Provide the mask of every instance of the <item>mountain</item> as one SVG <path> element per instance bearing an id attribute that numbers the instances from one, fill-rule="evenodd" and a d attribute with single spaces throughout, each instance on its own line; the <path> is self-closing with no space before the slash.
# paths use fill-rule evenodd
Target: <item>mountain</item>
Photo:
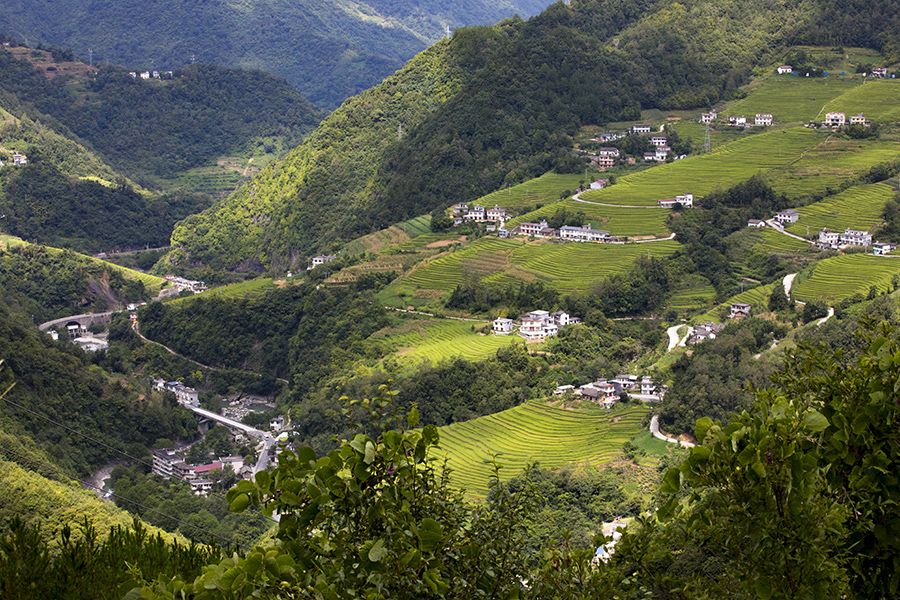
<path id="1" fill-rule="evenodd" d="M 398 221 L 478 196 L 547 171 L 576 172 L 582 168 L 570 155 L 571 137 L 584 125 L 639 119 L 642 110 L 702 108 L 735 96 L 755 66 L 775 64 L 790 44 L 816 42 L 833 35 L 824 29 L 828 3 L 808 0 L 771 5 L 761 0 L 727 3 L 699 0 L 685 4 L 664 0 L 584 0 L 553 5 L 531 20 L 509 19 L 494 26 L 457 29 L 451 40 L 441 40 L 376 87 L 348 100 L 322 123 L 304 144 L 219 206 L 183 222 L 173 233 L 174 261 L 259 271 L 273 265 L 291 265 L 300 255 L 335 248 L 346 241 Z M 897 0 L 884 0 L 874 5 L 854 3 L 851 11 L 861 18 L 841 33 L 843 43 L 878 44 L 886 50 L 897 47 L 891 16 L 876 25 L 864 20 L 865 10 L 888 14 Z"/>
<path id="2" fill-rule="evenodd" d="M 242 3 L 232 0 L 170 0 L 142 1 L 76 0 L 60 3 L 49 0 L 14 0 L 0 5 L 0 31 L 32 46 L 41 43 L 72 48 L 78 57 L 87 60 L 92 49 L 94 60 L 145 69 L 172 70 L 196 61 L 265 70 L 285 77 L 316 104 L 333 110 L 346 98 L 372 86 L 402 66 L 406 60 L 444 35 L 447 28 L 492 23 L 517 13 L 527 17 L 546 7 L 546 0 L 514 0 L 447 2 L 436 0 L 370 0 L 366 2 L 291 0 L 266 0 Z"/>

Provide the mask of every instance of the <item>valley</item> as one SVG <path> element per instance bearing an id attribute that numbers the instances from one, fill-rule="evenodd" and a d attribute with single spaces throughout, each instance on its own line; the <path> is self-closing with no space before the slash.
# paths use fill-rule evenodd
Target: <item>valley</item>
<path id="1" fill-rule="evenodd" d="M 0 50 L 0 465 L 9 489 L 0 522 L 0 566 L 14 563 L 10 543 L 47 549 L 47 571 L 102 550 L 129 559 L 153 543 L 158 561 L 127 572 L 111 565 L 98 580 L 118 597 L 246 597 L 292 591 L 303 597 L 474 597 L 491 588 L 505 597 L 673 597 L 726 596 L 739 588 L 746 597 L 878 597 L 880 564 L 900 559 L 889 543 L 865 555 L 878 527 L 894 533 L 896 443 L 894 394 L 900 302 L 900 86 L 889 18 L 867 29 L 848 23 L 839 43 L 823 30 L 824 0 L 769 7 L 771 18 L 747 19 L 747 6 L 695 4 L 572 1 L 533 17 L 456 30 L 327 114 L 275 75 L 198 63 L 157 78 L 107 64 L 86 66 L 69 51 L 10 42 Z M 424 40 L 403 17 L 359 4 L 363 22 Z M 99 468 L 111 469 L 109 499 L 73 493 Z M 68 338 L 100 332 L 107 347 L 88 353 Z M 86 523 L 71 545 L 73 510 L 97 521 L 97 545 Z M 123 533 L 133 515 L 155 528 L 137 541 Z M 0 569 L 0 593 L 25 576 L 18 566 Z M 317 101 L 338 89 L 328 78 L 316 84 Z M 175 457 L 167 472 L 155 464 L 162 455 Z M 40 583 L 51 596 L 68 583 Z"/>

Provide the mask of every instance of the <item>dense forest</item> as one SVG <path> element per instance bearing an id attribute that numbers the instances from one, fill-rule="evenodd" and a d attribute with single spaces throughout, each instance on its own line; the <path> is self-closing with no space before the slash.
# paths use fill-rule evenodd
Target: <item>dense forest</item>
<path id="1" fill-rule="evenodd" d="M 316 104 L 332 110 L 347 98 L 375 85 L 402 66 L 405 61 L 444 35 L 446 27 L 493 23 L 517 13 L 526 17 L 546 8 L 546 0 L 499 0 L 491 2 L 444 3 L 435 0 L 403 1 L 372 0 L 354 3 L 352 9 L 337 2 L 316 2 L 297 0 L 238 3 L 215 0 L 200 3 L 181 0 L 163 0 L 149 4 L 133 0 L 121 2 L 74 0 L 63 5 L 46 0 L 24 2 L 18 0 L 0 7 L 0 33 L 19 37 L 19 41 L 40 42 L 74 50 L 79 58 L 87 61 L 88 49 L 93 49 L 94 60 L 140 68 L 175 70 L 195 60 L 250 69 L 261 69 L 286 78 Z"/>
<path id="2" fill-rule="evenodd" d="M 267 136 L 284 137 L 286 147 L 293 147 L 318 123 L 324 113 L 307 101 L 283 79 L 258 71 L 247 71 L 203 64 L 190 65 L 176 71 L 172 79 L 146 80 L 131 77 L 124 68 L 104 65 L 93 75 L 73 76 L 63 75 L 48 79 L 28 61 L 14 57 L 8 50 L 0 53 L 0 87 L 15 98 L 32 119 L 49 116 L 49 123 L 63 134 L 76 136 L 88 144 L 118 170 L 143 185 L 153 186 L 156 178 L 167 179 L 190 168 L 206 164 L 215 157 L 245 151 L 247 145 Z"/>
<path id="3" fill-rule="evenodd" d="M 551 170 L 570 173 L 583 167 L 569 152 L 573 134 L 584 125 L 639 118 L 641 109 L 703 108 L 736 95 L 754 67 L 782 60 L 786 47 L 801 38 L 811 42 L 823 16 L 816 2 L 784 3 L 773 9 L 767 1 L 677 4 L 586 0 L 555 4 L 531 20 L 508 19 L 495 26 L 457 29 L 451 40 L 438 42 L 380 85 L 347 101 L 297 150 L 263 172 L 249 188 L 238 192 L 222 205 L 188 220 L 174 232 L 175 261 L 187 259 L 220 268 L 261 271 L 270 267 L 288 267 L 297 259 L 407 218 L 465 201 Z M 889 48 L 896 31 L 882 23 L 875 25 Z M 851 28 L 854 43 L 866 45 L 863 29 Z"/>

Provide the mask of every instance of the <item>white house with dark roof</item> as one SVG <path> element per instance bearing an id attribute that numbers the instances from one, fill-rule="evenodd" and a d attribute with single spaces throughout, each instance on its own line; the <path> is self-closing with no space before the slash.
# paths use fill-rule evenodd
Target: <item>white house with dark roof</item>
<path id="1" fill-rule="evenodd" d="M 897 244 L 891 243 L 877 242 L 873 244 L 873 253 L 876 255 L 883 255 L 893 251 L 897 249 Z"/>
<path id="2" fill-rule="evenodd" d="M 858 115 L 849 117 L 849 121 L 850 125 L 856 125 L 869 126 L 870 122 L 866 119 L 863 113 L 861 113 Z"/>
<path id="3" fill-rule="evenodd" d="M 748 222 L 747 226 L 749 227 L 760 228 L 765 226 L 765 222 L 763 220 L 757 219 L 749 219 Z"/>
<path id="4" fill-rule="evenodd" d="M 845 245 L 864 247 L 872 245 L 872 235 L 866 231 L 858 230 L 853 230 L 848 228 L 844 233 L 840 234 L 840 244 Z"/>
<path id="5" fill-rule="evenodd" d="M 485 216 L 486 212 L 484 207 L 479 205 L 474 206 L 469 208 L 463 217 L 465 221 L 481 221 L 485 220 Z"/>
<path id="6" fill-rule="evenodd" d="M 524 235 L 529 235 L 536 236 L 540 234 L 541 230 L 548 227 L 548 224 L 546 220 L 543 220 L 539 223 L 532 223 L 528 222 L 522 223 L 518 226 L 519 232 Z"/>
<path id="7" fill-rule="evenodd" d="M 646 124 L 638 124 L 633 126 L 632 127 L 632 132 L 636 134 L 643 134 L 650 133 L 651 129 L 650 125 Z"/>
<path id="8" fill-rule="evenodd" d="M 788 74 L 793 72 L 793 69 L 791 65 L 782 65 L 777 68 L 777 72 L 780 74 Z"/>
<path id="9" fill-rule="evenodd" d="M 667 208 L 673 208 L 676 204 L 680 204 L 684 208 L 693 208 L 693 197 L 692 193 L 687 193 L 674 197 L 676 198 L 658 200 L 657 202 L 660 207 Z"/>
<path id="10" fill-rule="evenodd" d="M 618 148 L 610 147 L 603 147 L 599 149 L 598 154 L 600 156 L 607 156 L 617 158 L 620 156 L 620 152 Z"/>
<path id="11" fill-rule="evenodd" d="M 508 219 L 508 217 L 505 209 L 501 208 L 496 204 L 495 207 L 486 210 L 486 216 L 488 220 L 500 221 L 504 221 Z"/>
<path id="12" fill-rule="evenodd" d="M 729 317 L 732 318 L 749 317 L 751 312 L 751 305 L 744 303 L 732 303 L 730 307 L 730 313 Z"/>
<path id="13" fill-rule="evenodd" d="M 650 138 L 653 145 L 658 147 L 667 145 L 667 138 L 664 136 L 654 136 Z"/>
<path id="14" fill-rule="evenodd" d="M 713 122 L 717 117 L 717 113 L 715 110 L 709 111 L 711 112 L 701 114 L 700 123 L 705 124 L 709 124 Z"/>
<path id="15" fill-rule="evenodd" d="M 754 124 L 757 126 L 771 126 L 773 121 L 772 115 L 767 113 L 758 113 L 755 115 Z"/>
<path id="16" fill-rule="evenodd" d="M 777 222 L 783 225 L 796 222 L 799 220 L 800 214 L 790 209 L 776 213 L 774 218 Z"/>
<path id="17" fill-rule="evenodd" d="M 320 255 L 312 258 L 311 266 L 307 269 L 310 270 L 316 267 L 336 260 L 336 255 Z"/>
<path id="18" fill-rule="evenodd" d="M 564 240 L 586 242 L 601 242 L 610 241 L 610 232 L 592 229 L 591 225 L 589 224 L 580 227 L 576 226 L 561 226 L 559 229 L 559 237 Z"/>
<path id="19" fill-rule="evenodd" d="M 830 112 L 826 113 L 825 122 L 826 126 L 831 127 L 840 127 L 846 125 L 846 117 L 845 113 L 841 112 Z"/>

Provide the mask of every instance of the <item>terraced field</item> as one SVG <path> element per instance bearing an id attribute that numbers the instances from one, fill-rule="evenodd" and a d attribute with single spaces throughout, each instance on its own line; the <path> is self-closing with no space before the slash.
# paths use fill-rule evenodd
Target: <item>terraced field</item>
<path id="1" fill-rule="evenodd" d="M 822 121 L 827 112 L 844 112 L 849 117 L 863 112 L 866 118 L 874 122 L 893 122 L 900 121 L 900 82 L 893 80 L 875 80 L 869 79 L 866 83 L 849 90 L 827 103 L 822 109 L 817 118 Z"/>
<path id="2" fill-rule="evenodd" d="M 576 212 L 583 212 L 594 228 L 609 231 L 612 235 L 632 237 L 642 236 L 655 237 L 665 237 L 670 233 L 665 223 L 671 210 L 653 207 L 643 208 L 630 208 L 618 206 L 604 206 L 588 202 L 580 202 L 570 199 L 563 202 L 549 205 L 509 222 L 506 227 L 511 228 L 521 222 L 538 222 L 542 219 L 548 219 L 561 208 Z"/>
<path id="3" fill-rule="evenodd" d="M 785 167 L 799 158 L 803 152 L 821 143 L 822 137 L 817 132 L 799 127 L 750 136 L 723 146 L 708 153 L 661 165 L 619 178 L 616 185 L 600 190 L 585 192 L 581 197 L 589 201 L 621 205 L 654 206 L 659 199 L 670 198 L 682 193 L 691 192 L 697 198 L 717 187 L 727 188 L 751 177 L 757 173 Z"/>
<path id="4" fill-rule="evenodd" d="M 819 252 L 814 246 L 803 241 L 783 234 L 772 229 L 767 226 L 758 232 L 759 241 L 754 245 L 754 249 L 770 253 L 779 254 L 788 254 L 796 252 Z M 805 226 L 802 233 L 805 235 Z"/>
<path id="5" fill-rule="evenodd" d="M 681 245 L 674 241 L 663 241 L 640 244 L 595 244 L 591 243 L 543 244 L 529 244 L 513 252 L 510 258 L 513 263 L 533 273 L 538 277 L 547 281 L 562 292 L 569 292 L 586 289 L 594 282 L 614 274 L 628 270 L 638 255 L 667 256 L 675 252 Z"/>
<path id="6" fill-rule="evenodd" d="M 440 449 L 436 451 L 436 456 L 446 456 L 452 472 L 451 481 L 454 486 L 468 490 L 469 496 L 484 498 L 491 473 L 491 453 L 500 454 L 498 460 L 504 467 L 500 474 L 502 480 L 507 480 L 520 474 L 529 461 L 539 459 L 542 468 L 557 468 L 567 464 L 596 465 L 609 462 L 640 429 L 640 422 L 649 409 L 642 406 L 611 412 L 599 408 L 567 409 L 550 406 L 540 400 L 530 402 L 500 413 L 440 428 Z"/>
<path id="7" fill-rule="evenodd" d="M 803 78 L 786 74 L 772 77 L 750 92 L 747 97 L 737 102 L 720 113 L 719 120 L 727 120 L 728 116 L 745 116 L 751 119 L 758 113 L 771 113 L 776 124 L 790 124 L 805 123 L 816 118 L 823 106 L 831 102 L 850 91 L 860 87 L 862 80 L 861 75 L 855 75 L 853 79 L 843 79 L 832 76 L 825 78 Z"/>
<path id="8" fill-rule="evenodd" d="M 775 285 L 784 285 L 780 282 L 757 287 L 738 294 L 730 298 L 696 319 L 695 322 L 700 322 L 711 321 L 719 323 L 723 322 L 719 315 L 722 309 L 728 309 L 732 303 L 743 303 L 751 305 L 751 315 L 758 314 L 768 311 L 768 302 Z"/>
<path id="9" fill-rule="evenodd" d="M 539 177 L 509 188 L 499 190 L 473 201 L 476 204 L 490 208 L 496 205 L 505 208 L 514 208 L 528 206 L 532 206 L 537 203 L 555 202 L 559 200 L 559 194 L 568 189 L 574 191 L 584 179 L 584 174 L 565 174 L 547 173 Z M 594 173 L 595 178 L 601 177 Z"/>
<path id="10" fill-rule="evenodd" d="M 273 279 L 264 277 L 256 279 L 212 289 L 187 297 L 173 300 L 170 302 L 177 303 L 193 300 L 193 298 L 204 297 L 243 298 L 254 298 L 268 291 L 274 290 L 276 286 Z"/>
<path id="11" fill-rule="evenodd" d="M 472 331 L 473 322 L 442 319 L 415 321 L 415 329 L 406 333 L 386 336 L 381 339 L 396 348 L 395 355 L 402 364 L 417 364 L 428 362 L 435 363 L 459 357 L 473 361 L 485 359 L 495 354 L 498 349 L 517 343 L 524 343 L 523 339 L 516 335 L 496 336 L 492 334 L 482 335 Z M 474 323 L 477 330 L 483 327 L 486 323 Z"/>
<path id="12" fill-rule="evenodd" d="M 711 285 L 677 291 L 670 299 L 667 308 L 673 309 L 679 311 L 686 311 L 700 309 L 705 307 L 716 298 L 716 289 Z"/>
<path id="13" fill-rule="evenodd" d="M 895 195 L 890 185 L 880 183 L 876 184 L 856 186 L 820 202 L 795 209 L 800 215 L 800 220 L 786 228 L 788 232 L 805 237 L 808 226 L 810 234 L 815 234 L 825 228 L 834 231 L 843 231 L 849 228 L 869 231 L 879 226 L 882 220 L 881 213 L 887 201 Z"/>
<path id="14" fill-rule="evenodd" d="M 431 215 L 423 215 L 397 224 L 398 227 L 405 232 L 412 238 L 431 232 L 430 222 L 431 220 Z"/>
<path id="15" fill-rule="evenodd" d="M 464 270 L 467 275 L 483 277 L 504 270 L 508 264 L 510 252 L 522 246 L 523 242 L 516 240 L 502 240 L 495 238 L 482 238 L 467 247 L 435 260 L 417 269 L 404 280 L 404 284 L 424 289 L 443 290 L 452 290 L 462 281 Z"/>
<path id="16" fill-rule="evenodd" d="M 802 301 L 822 300 L 829 304 L 833 304 L 857 293 L 868 294 L 870 287 L 874 285 L 879 293 L 890 290 L 892 277 L 900 275 L 900 257 L 878 257 L 860 254 L 833 257 L 816 264 L 812 277 L 794 286 L 793 294 L 796 299 Z"/>
<path id="17" fill-rule="evenodd" d="M 854 178 L 866 171 L 873 165 L 895 159 L 900 151 L 900 142 L 888 140 L 851 140 L 829 135 L 817 145 L 806 150 L 801 158 L 789 166 L 774 173 L 770 181 L 774 189 L 793 198 L 824 193 L 830 188 L 836 189 L 847 180 Z M 820 136 L 828 135 L 822 132 Z"/>

